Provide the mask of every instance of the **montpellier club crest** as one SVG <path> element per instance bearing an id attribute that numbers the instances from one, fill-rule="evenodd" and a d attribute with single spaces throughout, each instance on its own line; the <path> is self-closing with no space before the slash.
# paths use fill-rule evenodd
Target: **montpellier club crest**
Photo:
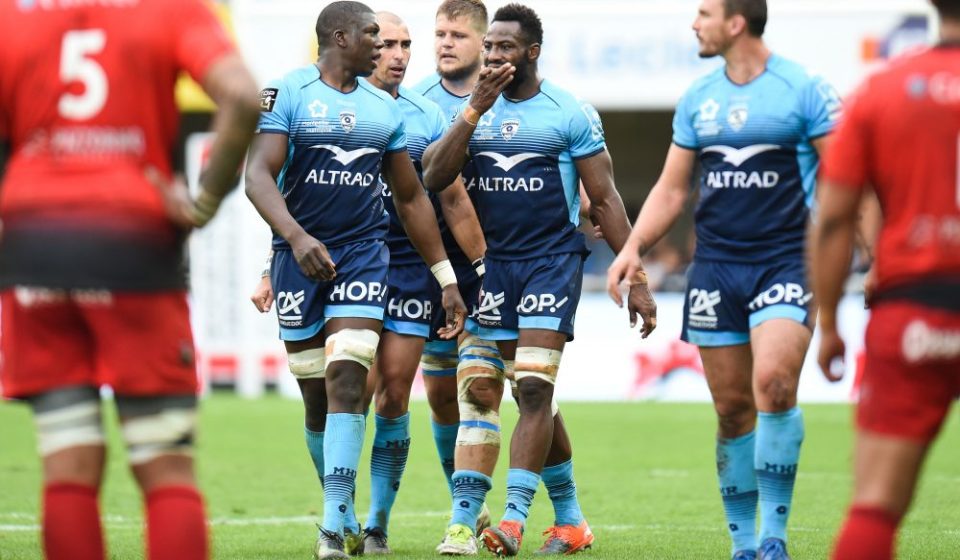
<path id="1" fill-rule="evenodd" d="M 505 119 L 501 124 L 500 131 L 503 138 L 507 141 L 511 140 L 518 132 L 520 125 L 519 119 Z"/>
<path id="2" fill-rule="evenodd" d="M 346 133 L 350 133 L 354 129 L 356 125 L 356 116 L 354 111 L 350 110 L 344 110 L 339 113 L 339 121 L 342 128 Z"/>

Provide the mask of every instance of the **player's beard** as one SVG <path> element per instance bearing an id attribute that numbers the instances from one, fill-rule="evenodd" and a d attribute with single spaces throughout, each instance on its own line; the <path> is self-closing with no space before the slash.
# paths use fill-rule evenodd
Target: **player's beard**
<path id="1" fill-rule="evenodd" d="M 461 81 L 466 79 L 473 75 L 477 71 L 481 64 L 478 59 L 474 64 L 469 65 L 451 70 L 443 71 L 439 65 L 437 67 L 437 72 L 443 79 L 455 82 Z"/>

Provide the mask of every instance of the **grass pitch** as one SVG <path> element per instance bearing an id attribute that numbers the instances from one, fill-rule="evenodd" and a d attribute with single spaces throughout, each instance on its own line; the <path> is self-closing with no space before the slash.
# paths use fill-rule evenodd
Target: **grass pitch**
<path id="1" fill-rule="evenodd" d="M 583 509 L 597 537 L 594 549 L 580 556 L 585 559 L 727 559 L 729 550 L 713 463 L 714 418 L 710 405 L 634 403 L 566 404 L 562 407 L 575 447 L 575 473 Z M 310 559 L 323 498 L 303 442 L 301 403 L 273 397 L 250 401 L 219 393 L 203 403 L 198 455 L 200 476 L 212 524 L 214 558 L 221 559 Z M 825 559 L 850 496 L 851 410 L 848 406 L 806 405 L 806 433 L 790 526 L 790 550 L 795 559 Z M 25 405 L 0 403 L 0 560 L 41 558 L 37 522 L 40 477 L 31 418 Z M 450 505 L 429 427 L 429 410 L 424 402 L 411 408 L 413 441 L 404 481 L 391 519 L 390 542 L 396 559 L 437 558 L 432 550 L 442 537 Z M 912 511 L 901 534 L 899 547 L 901 559 L 956 558 L 960 549 L 960 427 L 953 412 L 932 453 Z M 142 558 L 142 514 L 138 493 L 127 470 L 110 413 L 112 450 L 109 473 L 101 498 L 111 559 Z M 552 508 L 542 486 L 536 497 L 521 556 L 530 556 L 542 542 L 539 532 L 552 523 Z M 358 480 L 357 508 L 363 520 L 369 501 L 369 446 L 373 436 L 371 426 Z M 498 519 L 505 495 L 506 446 L 487 502 Z M 504 434 L 509 434 L 516 419 L 514 407 L 504 406 Z"/>

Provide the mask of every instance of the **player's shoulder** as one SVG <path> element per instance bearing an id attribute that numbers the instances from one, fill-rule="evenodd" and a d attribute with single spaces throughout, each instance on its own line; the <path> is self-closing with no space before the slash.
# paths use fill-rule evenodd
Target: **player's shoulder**
<path id="1" fill-rule="evenodd" d="M 319 80 L 320 76 L 318 69 L 313 64 L 300 67 L 290 71 L 273 81 L 272 84 L 280 84 L 295 92 Z"/>
<path id="2" fill-rule="evenodd" d="M 723 83 L 726 79 L 724 66 L 721 66 L 698 78 L 688 87 L 683 96 L 684 99 L 696 97 L 703 94 L 719 84 Z"/>
<path id="3" fill-rule="evenodd" d="M 573 93 L 546 79 L 541 82 L 540 90 L 542 95 L 560 109 L 567 110 L 575 110 L 579 111 L 581 106 L 587 103 L 587 102 Z"/>
<path id="4" fill-rule="evenodd" d="M 824 82 L 823 75 L 791 59 L 772 53 L 767 63 L 767 71 L 773 76 L 779 79 L 792 89 L 799 90 Z"/>
<path id="5" fill-rule="evenodd" d="M 425 95 L 432 90 L 441 87 L 441 77 L 435 73 L 424 78 L 410 89 L 422 95 Z"/>
<path id="6" fill-rule="evenodd" d="M 442 115 L 442 110 L 437 104 L 414 90 L 400 85 L 398 99 L 414 107 L 426 116 L 431 117 L 438 115 Z"/>
<path id="7" fill-rule="evenodd" d="M 375 103 L 382 104 L 388 107 L 396 107 L 396 100 L 388 93 L 372 85 L 365 79 L 358 79 L 358 90 L 367 95 L 369 100 Z"/>

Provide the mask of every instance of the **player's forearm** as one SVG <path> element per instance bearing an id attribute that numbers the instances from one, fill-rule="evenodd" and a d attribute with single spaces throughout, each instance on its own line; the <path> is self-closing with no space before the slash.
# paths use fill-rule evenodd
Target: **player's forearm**
<path id="1" fill-rule="evenodd" d="M 467 158 L 466 153 L 468 144 L 475 128 L 462 117 L 458 117 L 441 138 L 429 146 L 425 152 L 422 159 L 424 172 L 423 177 L 424 187 L 433 192 L 440 192 L 452 184 L 460 173 Z"/>
<path id="2" fill-rule="evenodd" d="M 619 253 L 628 240 L 631 230 L 626 211 L 619 193 L 611 188 L 610 194 L 602 199 L 591 201 L 591 218 L 599 226 L 608 245 L 615 254 Z"/>
<path id="3" fill-rule="evenodd" d="M 305 233 L 303 229 L 290 214 L 285 201 L 281 195 L 275 181 L 269 175 L 262 171 L 258 171 L 248 167 L 247 171 L 245 193 L 261 216 L 275 232 L 289 242 L 298 235 Z"/>
<path id="4" fill-rule="evenodd" d="M 449 191 L 445 191 L 441 196 L 441 209 L 445 220 L 456 242 L 471 261 L 475 261 L 485 255 L 486 249 L 485 239 L 474 208 L 469 198 L 464 191 L 462 196 L 450 197 L 444 197 Z"/>
<path id="5" fill-rule="evenodd" d="M 852 220 L 835 217 L 822 217 L 813 228 L 808 249 L 811 259 L 811 275 L 814 293 L 820 306 L 819 319 L 822 329 L 836 329 L 836 310 L 843 291 L 843 286 L 848 275 L 855 234 L 855 224 Z"/>
<path id="6" fill-rule="evenodd" d="M 239 173 L 248 147 L 253 136 L 259 115 L 259 106 L 253 94 L 244 96 L 234 95 L 222 101 L 213 124 L 214 141 L 211 148 L 209 162 L 201 177 L 202 187 L 212 195 L 222 199 L 237 185 Z"/>
<path id="7" fill-rule="evenodd" d="M 654 187 L 644 203 L 625 245 L 642 256 L 666 234 L 679 217 L 683 211 L 687 196 L 685 189 L 671 188 L 659 182 Z"/>
<path id="8" fill-rule="evenodd" d="M 418 192 L 408 199 L 398 198 L 394 200 L 398 215 L 411 242 L 428 265 L 431 266 L 448 259 L 443 246 L 433 207 L 423 190 L 417 188 Z"/>

